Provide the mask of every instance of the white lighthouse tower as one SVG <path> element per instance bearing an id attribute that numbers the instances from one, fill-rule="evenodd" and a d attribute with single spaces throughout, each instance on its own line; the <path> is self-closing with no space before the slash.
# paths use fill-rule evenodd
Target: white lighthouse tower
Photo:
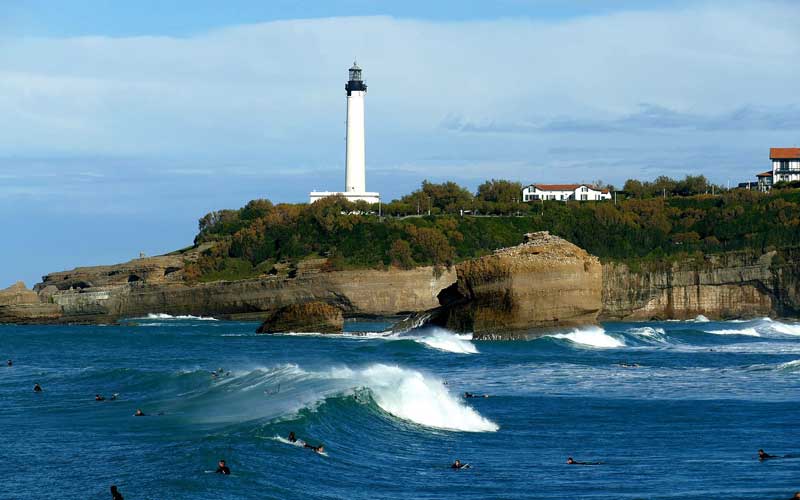
<path id="1" fill-rule="evenodd" d="M 349 71 L 349 79 L 345 86 L 347 98 L 346 147 L 345 170 L 345 192 L 310 192 L 310 199 L 311 203 L 327 196 L 341 195 L 352 201 L 365 201 L 369 203 L 377 203 L 381 200 L 378 192 L 366 192 L 365 132 L 365 97 L 367 90 L 367 86 L 362 77 L 362 70 L 355 61 Z"/>

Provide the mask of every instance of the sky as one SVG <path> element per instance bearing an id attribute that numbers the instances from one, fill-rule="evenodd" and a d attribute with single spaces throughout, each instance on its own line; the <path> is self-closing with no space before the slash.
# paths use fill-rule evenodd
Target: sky
<path id="1" fill-rule="evenodd" d="M 621 186 L 626 179 L 703 174 L 719 184 L 745 182 L 769 167 L 768 148 L 800 146 L 800 2 L 776 0 L 647 1 L 619 0 L 368 1 L 210 0 L 116 2 L 112 0 L 0 0 L 0 183 L 0 289 L 22 279 L 31 287 L 46 273 L 82 266 L 128 261 L 142 252 L 153 255 L 191 245 L 199 218 L 211 210 L 240 207 L 253 198 L 267 198 L 277 202 L 305 202 L 310 190 L 340 190 L 344 184 L 345 84 L 348 68 L 356 57 L 369 87 L 366 99 L 367 187 L 389 201 L 415 189 L 424 180 L 454 180 L 472 189 L 488 178 L 507 178 L 525 183 L 606 181 Z"/>

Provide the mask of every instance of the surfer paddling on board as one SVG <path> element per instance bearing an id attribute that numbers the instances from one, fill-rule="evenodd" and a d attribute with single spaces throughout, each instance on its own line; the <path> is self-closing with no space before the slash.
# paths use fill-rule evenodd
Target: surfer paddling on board
<path id="1" fill-rule="evenodd" d="M 568 457 L 567 461 L 566 463 L 570 465 L 600 465 L 603 463 L 601 462 L 593 462 L 575 461 L 572 457 Z"/>
<path id="2" fill-rule="evenodd" d="M 460 459 L 457 459 L 451 464 L 450 468 L 456 470 L 467 469 L 471 467 L 470 464 L 465 464 L 460 461 Z"/>
<path id="3" fill-rule="evenodd" d="M 42 388 L 41 387 L 37 382 L 34 386 L 33 391 L 39 393 L 37 392 L 42 392 Z"/>
<path id="4" fill-rule="evenodd" d="M 488 398 L 491 396 L 488 394 L 476 394 L 469 392 L 465 392 L 464 395 L 465 398 Z"/>
<path id="5" fill-rule="evenodd" d="M 324 451 L 324 446 L 325 445 L 321 444 L 317 446 L 314 446 L 304 442 L 303 445 L 304 448 L 308 448 L 317 453 L 323 453 Z"/>
<path id="6" fill-rule="evenodd" d="M 288 436 L 287 440 L 291 443 L 296 443 L 297 441 L 297 439 L 294 431 L 291 431 Z"/>

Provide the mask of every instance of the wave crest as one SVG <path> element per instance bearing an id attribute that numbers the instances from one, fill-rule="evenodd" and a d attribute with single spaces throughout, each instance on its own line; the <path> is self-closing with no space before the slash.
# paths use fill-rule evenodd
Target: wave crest
<path id="1" fill-rule="evenodd" d="M 598 326 L 593 326 L 579 329 L 575 329 L 566 333 L 551 334 L 546 336 L 552 338 L 569 340 L 574 343 L 597 348 L 618 348 L 626 345 L 623 341 L 607 334 L 603 328 Z"/>

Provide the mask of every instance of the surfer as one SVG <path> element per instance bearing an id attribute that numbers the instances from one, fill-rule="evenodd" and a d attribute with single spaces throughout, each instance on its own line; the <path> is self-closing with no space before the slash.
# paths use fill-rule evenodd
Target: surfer
<path id="1" fill-rule="evenodd" d="M 111 397 L 110 398 L 111 401 L 113 401 L 117 399 L 119 395 L 118 393 L 113 393 Z"/>
<path id="2" fill-rule="evenodd" d="M 38 393 L 43 391 L 42 387 L 37 383 L 35 383 L 33 390 L 33 391 Z"/>
<path id="3" fill-rule="evenodd" d="M 102 395 L 98 394 L 96 394 L 95 399 L 95 401 L 105 401 L 105 399 Z"/>
<path id="4" fill-rule="evenodd" d="M 459 470 L 467 468 L 471 467 L 468 465 L 470 464 L 462 464 L 460 460 L 461 459 L 456 459 L 450 467 L 455 470 Z"/>
<path id="5" fill-rule="evenodd" d="M 217 474 L 230 475 L 231 473 L 229 468 L 226 464 L 225 460 L 219 460 L 217 470 L 215 471 Z"/>
<path id="6" fill-rule="evenodd" d="M 465 392 L 464 395 L 465 398 L 478 398 L 482 397 L 484 398 L 488 398 L 490 397 L 489 394 L 483 394 L 483 395 L 471 393 L 469 392 Z"/>
<path id="7" fill-rule="evenodd" d="M 13 365 L 13 361 L 10 359 L 7 360 L 7 365 L 8 367 L 12 367 Z"/>
<path id="8" fill-rule="evenodd" d="M 110 488 L 113 500 L 124 500 L 123 496 L 120 494 L 118 490 L 116 485 L 112 485 Z"/>
<path id="9" fill-rule="evenodd" d="M 759 449 L 758 452 L 759 460 L 761 461 L 778 458 L 782 458 L 777 456 L 766 453 L 763 449 Z"/>
<path id="10" fill-rule="evenodd" d="M 288 441 L 292 443 L 298 442 L 294 431 L 290 431 L 289 435 L 288 436 Z"/>
<path id="11" fill-rule="evenodd" d="M 621 367 L 626 368 L 638 368 L 641 366 L 637 363 L 632 363 L 622 362 L 618 362 L 620 363 L 616 363 Z"/>
<path id="12" fill-rule="evenodd" d="M 304 448 L 308 448 L 317 453 L 323 453 L 324 451 L 324 446 L 325 445 L 321 444 L 317 446 L 314 446 L 307 443 L 303 443 Z"/>
<path id="13" fill-rule="evenodd" d="M 142 416 L 146 416 L 144 412 L 140 409 L 137 409 L 134 415 L 134 416 L 138 417 Z"/>
<path id="14" fill-rule="evenodd" d="M 591 462 L 575 461 L 572 457 L 568 457 L 567 461 L 566 463 L 570 465 L 599 465 L 603 462 Z"/>

